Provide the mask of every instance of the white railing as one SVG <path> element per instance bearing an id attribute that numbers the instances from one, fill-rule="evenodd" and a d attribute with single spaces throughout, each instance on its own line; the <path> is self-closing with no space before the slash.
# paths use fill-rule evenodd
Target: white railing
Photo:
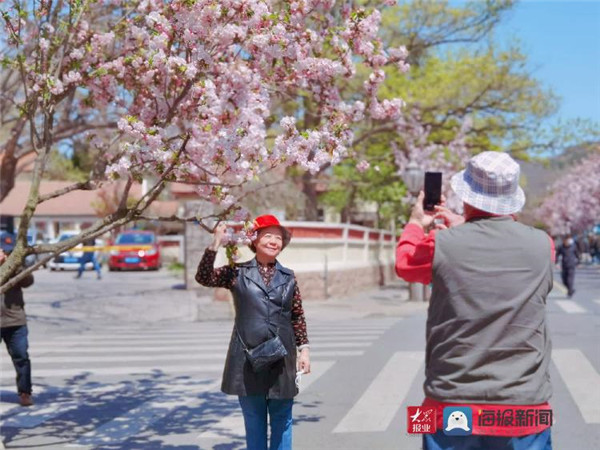
<path id="1" fill-rule="evenodd" d="M 293 236 L 291 242 L 281 254 L 278 259 L 282 264 L 291 268 L 297 273 L 337 271 L 393 264 L 396 238 L 390 231 L 375 229 L 355 225 L 312 222 L 283 221 L 282 225 L 289 229 Z M 240 247 L 240 260 L 252 259 L 253 253 L 246 247 Z M 224 251 L 220 251 L 217 257 L 216 266 L 226 263 Z"/>

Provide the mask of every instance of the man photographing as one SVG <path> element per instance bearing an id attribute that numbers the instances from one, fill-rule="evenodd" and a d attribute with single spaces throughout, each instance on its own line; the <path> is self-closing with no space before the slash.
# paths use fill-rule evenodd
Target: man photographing
<path id="1" fill-rule="evenodd" d="M 549 375 L 551 344 L 546 321 L 546 299 L 552 288 L 554 251 L 553 242 L 545 232 L 518 223 L 513 215 L 522 209 L 526 197 L 519 185 L 520 167 L 507 153 L 483 152 L 470 159 L 465 170 L 451 177 L 451 186 L 464 205 L 464 216 L 457 216 L 441 205 L 430 213 L 423 210 L 421 193 L 396 249 L 396 273 L 407 282 L 433 283 L 426 328 L 426 377 L 424 385 L 425 399 L 423 406 L 435 407 L 438 419 L 438 433 L 424 435 L 424 449 L 551 449 L 550 422 L 504 421 L 487 426 L 475 423 L 469 436 L 453 436 L 443 432 L 442 414 L 444 407 L 458 405 L 470 407 L 475 418 L 478 411 L 494 411 L 493 417 L 514 417 L 515 411 L 531 411 L 537 417 L 543 412 L 551 415 L 551 409 L 547 402 L 552 393 Z M 431 232 L 425 233 L 437 217 L 445 222 Z"/>

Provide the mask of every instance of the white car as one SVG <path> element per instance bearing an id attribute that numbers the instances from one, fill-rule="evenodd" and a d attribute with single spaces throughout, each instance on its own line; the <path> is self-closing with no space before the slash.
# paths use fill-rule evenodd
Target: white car
<path id="1" fill-rule="evenodd" d="M 70 250 L 62 253 L 52 259 L 48 263 L 48 267 L 51 271 L 62 270 L 79 270 L 80 260 L 83 255 L 83 251 L 77 249 L 83 247 L 81 243 Z M 62 233 L 54 243 L 64 241 L 77 235 L 77 233 Z M 93 270 L 93 262 L 87 262 L 85 266 L 85 270 Z M 95 252 L 98 261 L 102 266 L 102 261 L 99 256 L 99 252 Z M 97 238 L 96 242 L 96 246 L 102 246 L 101 242 Z"/>

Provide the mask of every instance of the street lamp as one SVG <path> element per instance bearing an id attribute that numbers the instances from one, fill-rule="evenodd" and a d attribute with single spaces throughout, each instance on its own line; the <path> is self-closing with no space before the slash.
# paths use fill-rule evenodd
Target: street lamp
<path id="1" fill-rule="evenodd" d="M 424 172 L 415 161 L 411 160 L 407 165 L 401 176 L 402 176 L 403 181 L 411 195 L 413 205 L 419 193 L 423 188 L 424 178 Z M 409 300 L 414 301 L 426 301 L 428 297 L 428 287 L 419 283 L 409 283 Z"/>
<path id="2" fill-rule="evenodd" d="M 405 169 L 402 173 L 402 178 L 404 183 L 411 194 L 415 197 L 419 194 L 423 187 L 424 177 L 424 172 L 419 166 L 416 162 L 411 160 L 408 164 Z"/>

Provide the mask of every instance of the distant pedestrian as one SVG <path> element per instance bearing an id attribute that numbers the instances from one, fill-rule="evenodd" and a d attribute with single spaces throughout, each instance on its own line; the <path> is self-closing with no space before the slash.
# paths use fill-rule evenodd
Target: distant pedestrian
<path id="1" fill-rule="evenodd" d="M 78 273 L 76 276 L 77 279 L 81 278 L 84 271 L 87 263 L 92 263 L 94 269 L 97 273 L 97 279 L 101 279 L 101 268 L 96 256 L 96 250 L 85 250 L 80 260 L 80 265 L 78 269 Z M 92 239 L 85 240 L 82 244 L 86 247 L 95 247 L 95 239 L 91 238 Z"/>
<path id="2" fill-rule="evenodd" d="M 574 284 L 576 268 L 580 261 L 580 255 L 578 247 L 571 236 L 568 236 L 563 242 L 563 243 L 559 248 L 557 252 L 557 262 L 560 261 L 561 267 L 561 276 L 563 285 L 567 288 L 567 294 L 570 299 L 575 292 Z"/>
<path id="3" fill-rule="evenodd" d="M 33 405 L 32 395 L 31 364 L 28 352 L 28 334 L 27 321 L 24 306 L 24 301 L 22 289 L 31 286 L 34 282 L 34 276 L 30 274 L 0 296 L 0 342 L 4 341 L 16 371 L 16 382 L 20 405 L 25 407 Z M 2 265 L 14 247 L 14 240 L 9 240 L 8 236 L 3 234 L 0 252 L 0 265 Z"/>
<path id="4" fill-rule="evenodd" d="M 310 373 L 309 347 L 302 301 L 295 275 L 292 271 L 280 265 L 276 258 L 289 242 L 292 234 L 272 215 L 262 215 L 254 221 L 255 236 L 249 247 L 257 256 L 249 261 L 217 268 L 213 267 L 217 251 L 224 237 L 225 225 L 220 223 L 216 228 L 212 245 L 206 249 L 197 271 L 196 280 L 204 286 L 228 288 L 232 293 L 236 314 L 225 365 L 221 389 L 224 393 L 238 396 L 245 423 L 247 450 L 288 450 L 292 448 L 292 415 L 293 397 L 299 392 L 296 382 L 297 372 Z M 255 358 L 248 353 L 259 351 L 262 344 L 268 347 L 264 353 L 265 359 L 277 359 L 263 368 L 257 367 Z M 268 441 L 267 424 L 270 424 L 270 447 Z M 281 343 L 286 352 L 270 350 L 281 349 Z"/>
<path id="5" fill-rule="evenodd" d="M 421 193 L 398 243 L 396 254 L 396 271 L 406 282 L 433 283 L 426 328 L 424 407 L 436 408 L 437 432 L 422 435 L 425 450 L 492 449 L 551 449 L 551 408 L 548 401 L 552 393 L 549 370 L 551 347 L 545 311 L 546 299 L 552 288 L 554 249 L 553 241 L 546 233 L 518 223 L 513 216 L 525 205 L 525 195 L 519 185 L 520 167 L 507 153 L 483 152 L 470 159 L 465 170 L 452 176 L 451 186 L 463 203 L 464 217 L 453 213 L 443 206 L 437 206 L 434 213 L 424 212 Z M 459 406 L 472 414 L 472 422 L 462 410 L 455 416 L 459 422 L 443 423 L 444 408 Z M 546 420 L 518 420 L 519 411 L 546 418 Z M 426 234 L 436 218 L 445 222 Z M 455 424 L 462 429 L 462 435 L 451 435 Z M 487 420 L 481 421 L 482 410 Z"/>
<path id="6" fill-rule="evenodd" d="M 593 233 L 589 233 L 590 251 L 592 259 L 592 264 L 595 264 L 600 263 L 600 237 L 597 236 Z"/>
<path id="7" fill-rule="evenodd" d="M 577 236 L 577 240 L 576 242 L 580 257 L 580 263 L 588 265 L 591 261 L 590 247 L 590 243 L 588 237 L 585 233 L 581 233 L 581 234 Z"/>

